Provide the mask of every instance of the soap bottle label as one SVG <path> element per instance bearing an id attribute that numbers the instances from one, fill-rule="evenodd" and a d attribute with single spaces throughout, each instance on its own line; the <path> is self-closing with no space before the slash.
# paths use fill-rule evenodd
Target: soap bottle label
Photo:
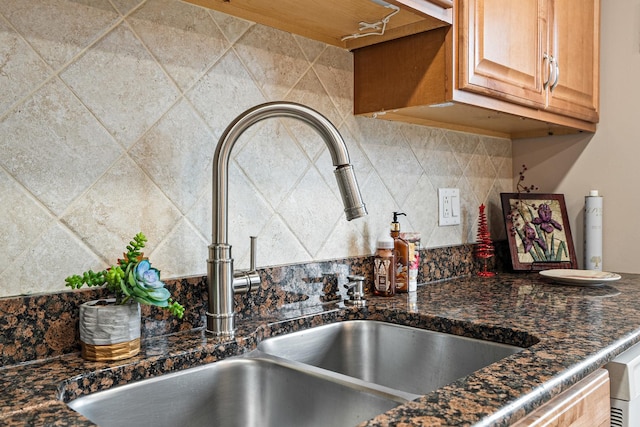
<path id="1" fill-rule="evenodd" d="M 420 233 L 416 232 L 400 232 L 400 237 L 407 241 L 409 246 L 408 255 L 408 288 L 409 292 L 414 292 L 417 290 L 418 274 L 420 266 Z"/>
<path id="2" fill-rule="evenodd" d="M 374 260 L 374 294 L 380 296 L 390 296 L 395 294 L 395 281 L 392 277 L 393 271 L 393 265 L 392 267 L 393 258 L 388 258 L 376 257 Z"/>
<path id="3" fill-rule="evenodd" d="M 396 292 L 408 292 L 409 288 L 409 246 L 408 242 L 394 235 L 395 233 L 391 233 L 395 240 L 396 269 L 395 274 Z"/>

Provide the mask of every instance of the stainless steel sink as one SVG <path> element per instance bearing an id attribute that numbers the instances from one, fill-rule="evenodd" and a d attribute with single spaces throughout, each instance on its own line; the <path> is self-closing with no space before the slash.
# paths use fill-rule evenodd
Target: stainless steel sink
<path id="1" fill-rule="evenodd" d="M 501 359 L 522 350 L 520 347 L 386 323 L 366 320 L 339 322 L 268 339 L 259 344 L 258 349 L 265 353 L 329 370 L 395 389 L 420 395 L 425 394 L 472 373 Z"/>
<path id="2" fill-rule="evenodd" d="M 346 426 L 358 424 L 401 404 L 416 398 L 521 350 L 519 347 L 374 321 L 345 321 L 267 339 L 259 344 L 257 349 L 245 355 L 129 384 L 78 398 L 67 405 L 102 427 L 225 426 Z"/>
<path id="3" fill-rule="evenodd" d="M 81 397 L 69 403 L 70 407 L 102 427 L 121 426 L 132 427 L 151 426 L 155 427 L 220 426 L 342 426 L 355 425 L 397 406 L 399 402 L 379 394 L 346 384 L 338 379 L 331 380 L 311 372 L 303 372 L 291 366 L 260 358 L 237 358 L 222 361 L 122 386 Z"/>

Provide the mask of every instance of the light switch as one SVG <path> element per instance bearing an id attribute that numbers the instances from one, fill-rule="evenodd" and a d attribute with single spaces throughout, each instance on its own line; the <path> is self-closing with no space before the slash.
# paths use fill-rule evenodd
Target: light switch
<path id="1" fill-rule="evenodd" d="M 460 214 L 459 210 L 460 210 L 459 196 L 455 194 L 451 194 L 451 214 L 452 218 L 459 218 Z M 454 190 L 457 191 L 457 189 Z"/>
<path id="2" fill-rule="evenodd" d="M 439 208 L 439 226 L 460 225 L 460 198 L 459 189 L 455 188 L 438 188 Z"/>

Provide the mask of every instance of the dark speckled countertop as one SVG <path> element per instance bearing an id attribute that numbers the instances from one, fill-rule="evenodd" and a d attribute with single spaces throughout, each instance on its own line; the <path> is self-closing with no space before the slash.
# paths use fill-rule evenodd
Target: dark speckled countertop
<path id="1" fill-rule="evenodd" d="M 423 284 L 413 299 L 404 294 L 389 298 L 369 297 L 369 305 L 363 309 L 346 307 L 338 300 L 332 302 L 316 301 L 293 302 L 271 311 L 260 311 L 251 317 L 238 319 L 239 332 L 235 340 L 221 341 L 206 337 L 201 328 L 145 339 L 140 355 L 123 362 L 99 363 L 84 361 L 75 353 L 4 366 L 0 370 L 0 423 L 9 426 L 27 425 L 88 426 L 92 424 L 63 403 L 83 394 L 131 381 L 217 360 L 246 352 L 266 337 L 325 323 L 349 319 L 374 319 L 415 326 L 451 333 L 529 346 L 524 350 L 407 404 L 398 407 L 363 424 L 367 426 L 410 425 L 415 426 L 438 425 L 509 425 L 606 363 L 624 350 L 640 340 L 640 275 L 623 274 L 621 280 L 601 287 L 578 287 L 554 285 L 531 273 L 518 274 L 502 273 L 494 278 L 486 279 L 472 276 Z"/>

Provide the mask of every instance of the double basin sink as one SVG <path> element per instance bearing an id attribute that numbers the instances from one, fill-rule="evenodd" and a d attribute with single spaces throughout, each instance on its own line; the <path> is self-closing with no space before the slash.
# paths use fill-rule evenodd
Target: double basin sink
<path id="1" fill-rule="evenodd" d="M 260 343 L 256 349 L 245 355 L 117 387 L 82 397 L 70 402 L 69 406 L 101 427 L 122 426 L 262 426 L 348 426 L 357 424 L 430 392 L 519 351 L 520 347 L 376 321 L 361 320 L 334 323 L 267 339 Z"/>

